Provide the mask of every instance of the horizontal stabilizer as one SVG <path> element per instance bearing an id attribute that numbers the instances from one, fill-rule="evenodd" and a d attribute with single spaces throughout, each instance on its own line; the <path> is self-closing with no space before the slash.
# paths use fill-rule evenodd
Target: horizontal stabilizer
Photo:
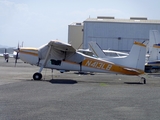
<path id="1" fill-rule="evenodd" d="M 128 71 L 139 73 L 140 73 L 138 70 L 129 68 L 122 68 Z"/>

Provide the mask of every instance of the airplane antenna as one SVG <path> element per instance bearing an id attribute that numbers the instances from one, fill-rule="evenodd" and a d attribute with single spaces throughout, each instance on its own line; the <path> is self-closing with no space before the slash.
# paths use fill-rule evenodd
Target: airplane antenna
<path id="1" fill-rule="evenodd" d="M 22 48 L 23 46 L 23 41 L 21 46 Z"/>

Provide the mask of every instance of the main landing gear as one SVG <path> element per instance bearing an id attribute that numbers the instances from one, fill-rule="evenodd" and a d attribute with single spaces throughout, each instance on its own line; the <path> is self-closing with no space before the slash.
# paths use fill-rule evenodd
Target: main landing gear
<path id="1" fill-rule="evenodd" d="M 33 79 L 36 80 L 41 80 L 42 76 L 42 74 L 41 73 L 46 64 L 47 61 L 50 54 L 50 51 L 52 46 L 50 46 L 48 50 L 45 58 L 44 61 L 40 67 L 40 68 L 39 72 L 34 73 L 33 75 Z M 38 62 L 38 67 L 41 59 L 39 57 Z"/>
<path id="2" fill-rule="evenodd" d="M 41 80 L 42 76 L 42 74 L 38 72 L 37 72 L 33 74 L 33 79 L 36 80 Z"/>

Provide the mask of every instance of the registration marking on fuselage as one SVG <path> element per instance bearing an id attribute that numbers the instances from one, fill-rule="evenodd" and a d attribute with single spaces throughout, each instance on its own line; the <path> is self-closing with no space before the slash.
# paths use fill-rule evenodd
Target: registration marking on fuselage
<path id="1" fill-rule="evenodd" d="M 105 70 L 110 70 L 112 68 L 112 64 L 107 63 L 96 60 L 87 59 L 83 61 L 82 65 L 89 67 L 100 69 Z"/>

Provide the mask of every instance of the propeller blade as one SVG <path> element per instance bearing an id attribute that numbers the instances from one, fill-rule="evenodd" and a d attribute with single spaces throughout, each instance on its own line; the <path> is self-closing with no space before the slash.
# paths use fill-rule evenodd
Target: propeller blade
<path id="1" fill-rule="evenodd" d="M 16 66 L 18 57 L 18 53 L 20 52 L 17 52 L 15 60 L 15 68 Z"/>
<path id="2" fill-rule="evenodd" d="M 17 63 L 19 51 L 20 50 L 19 45 L 19 41 L 18 43 L 18 47 L 15 51 L 17 52 L 15 59 L 15 68 Z"/>

